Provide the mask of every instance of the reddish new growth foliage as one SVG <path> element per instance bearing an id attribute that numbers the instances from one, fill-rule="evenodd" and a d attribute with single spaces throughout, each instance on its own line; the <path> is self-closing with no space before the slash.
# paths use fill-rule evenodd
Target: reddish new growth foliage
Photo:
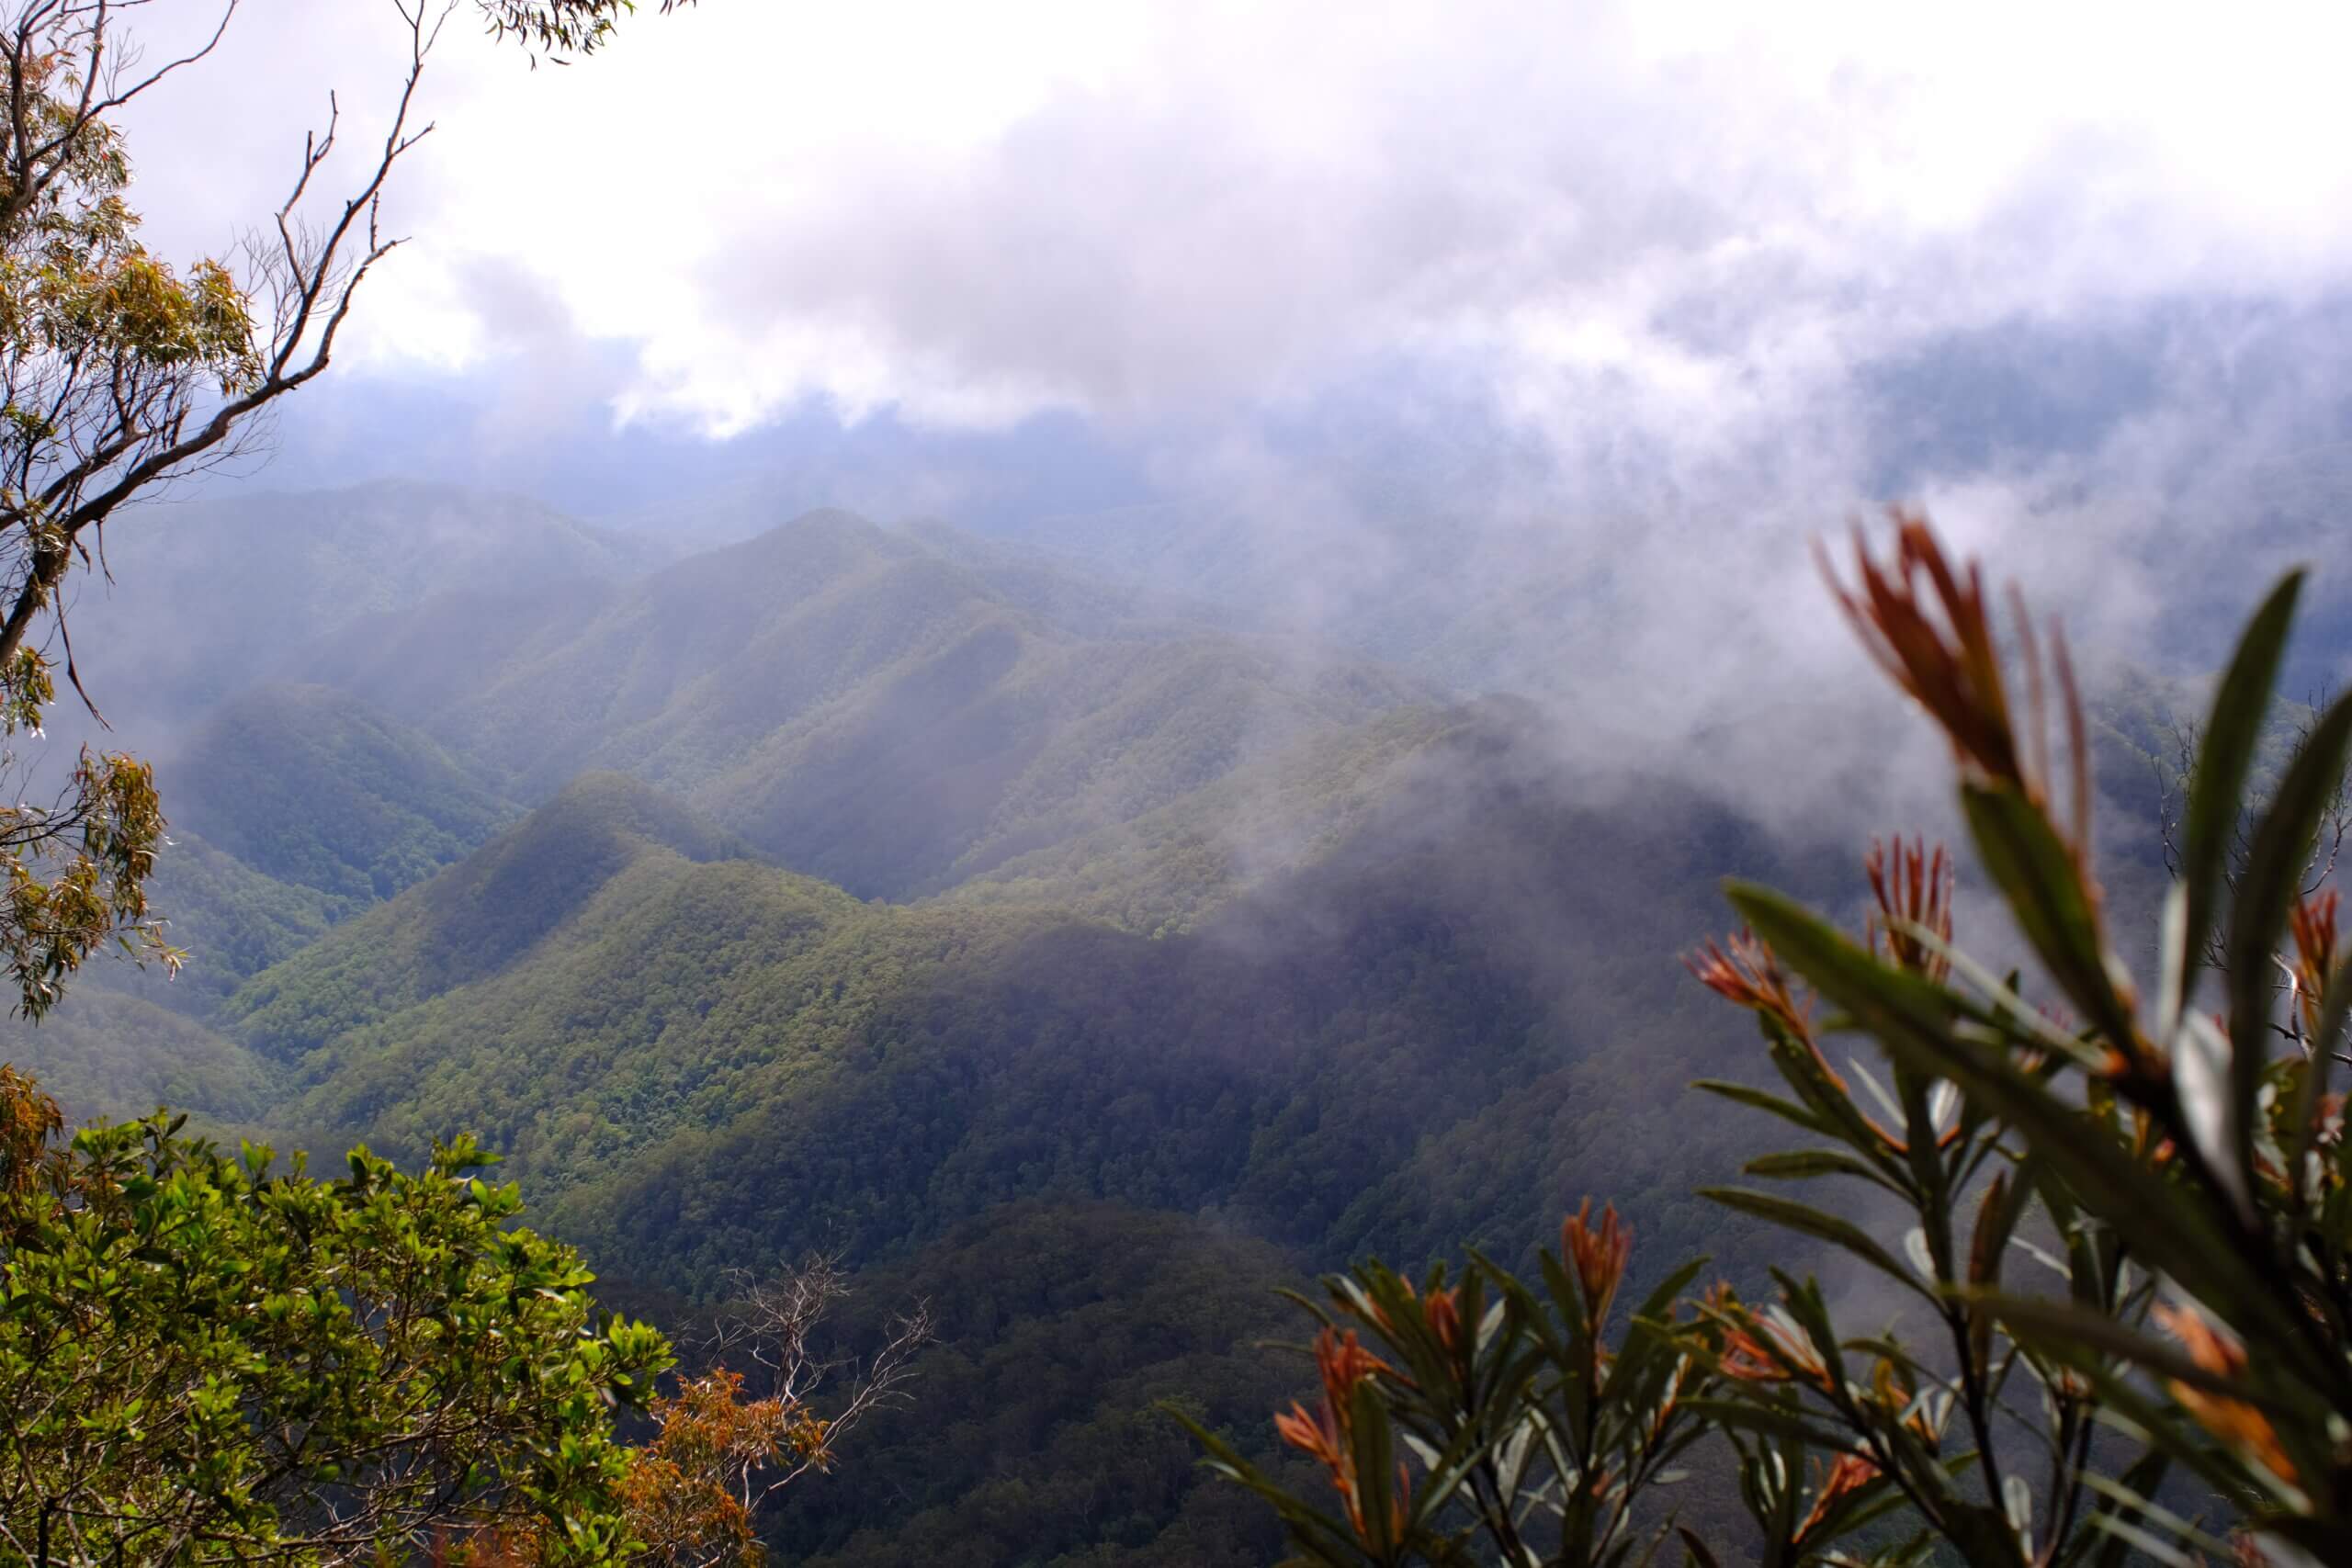
<path id="1" fill-rule="evenodd" d="M 1865 861 L 1865 872 L 1878 909 L 1870 921 L 1868 939 L 1873 954 L 1881 952 L 1896 965 L 1940 985 L 1950 976 L 1949 953 L 1923 941 L 1917 932 L 1928 931 L 1947 950 L 1953 935 L 1954 864 L 1940 843 L 1930 852 L 1923 837 L 1906 846 L 1899 834 L 1893 839 L 1891 855 L 1886 842 L 1874 840 Z"/>
<path id="2" fill-rule="evenodd" d="M 1828 1469 L 1817 1488 L 1811 1507 L 1796 1531 L 1795 1540 L 1802 1543 L 1825 1523 L 1836 1506 L 1879 1476 L 1878 1465 L 1860 1453 L 1841 1454 Z"/>
<path id="3" fill-rule="evenodd" d="M 1684 957 L 1685 967 L 1701 982 L 1733 1003 L 1778 1021 L 1792 1037 L 1810 1042 L 1809 1010 L 1800 1009 L 1789 982 L 1768 944 L 1745 930 L 1720 943 L 1710 942 L 1697 953 Z"/>
<path id="4" fill-rule="evenodd" d="M 1466 1347 L 1459 1310 L 1459 1288 L 1433 1291 L 1423 1303 L 1425 1319 L 1433 1337 L 1451 1353 L 1459 1356 Z"/>
<path id="5" fill-rule="evenodd" d="M 2305 1030 L 2312 1038 L 2312 1047 L 2317 1050 L 2322 1000 L 2335 967 L 2340 895 L 2331 888 L 2313 897 L 2299 899 L 2290 912 L 2290 924 L 2297 955 L 2291 976 Z"/>
<path id="6" fill-rule="evenodd" d="M 1979 566 L 1972 561 L 1955 570 L 1922 514 L 1895 507 L 1895 547 L 1890 561 L 1874 561 L 1858 527 L 1854 545 L 1855 587 L 1848 589 L 1818 546 L 1815 552 L 1832 592 L 1871 659 L 1944 730 L 1963 775 L 1979 793 L 2011 860 L 2034 861 L 2039 832 L 2009 817 L 2019 800 L 2065 857 L 2066 895 L 2078 901 L 2091 929 L 2043 943 L 2041 956 L 2061 986 L 2108 1038 L 2107 1077 L 2158 1082 L 2169 1075 L 2169 1063 L 2138 1031 L 2131 983 L 2102 956 L 2110 951 L 2101 927 L 2102 895 L 2090 865 L 2092 794 L 2087 724 L 2063 634 L 2053 618 L 2047 627 L 2049 663 L 2020 597 L 2011 589 L 2013 629 L 2026 681 L 2024 720 L 2013 710 Z M 1941 892 L 1929 863 L 1919 867 L 1916 885 L 1900 842 L 1892 877 L 1874 855 L 1873 884 L 1884 878 L 1882 908 L 1938 915 L 1929 895 Z M 2060 817 L 2051 738 L 2052 689 L 2066 739 L 2068 813 Z M 1926 955 L 1896 950 L 1895 961 L 1914 968 Z"/>
<path id="7" fill-rule="evenodd" d="M 1897 531 L 1894 559 L 1883 568 L 1871 558 L 1860 528 L 1855 530 L 1856 586 L 1850 591 L 1840 581 L 1824 549 L 1815 545 L 1821 570 L 1867 652 L 1945 731 L 1962 765 L 1987 783 L 2013 784 L 2039 807 L 2052 805 L 2047 686 L 2041 651 L 2030 619 L 2013 592 L 2012 603 L 2027 681 L 2028 715 L 2022 740 L 2011 707 L 1979 565 L 1973 561 L 1955 571 L 1922 513 L 1897 506 L 1889 511 Z M 2068 735 L 2072 817 L 2068 846 L 2087 880 L 2091 800 L 2086 724 L 2063 636 L 2053 620 L 2050 627 L 2050 673 L 2054 679 Z"/>
<path id="8" fill-rule="evenodd" d="M 1460 1290 L 1456 1288 L 1434 1290 L 1422 1303 L 1424 1320 L 1433 1337 L 1448 1351 L 1458 1356 L 1468 1347 L 1463 1335 L 1459 1308 Z M 1385 1308 L 1374 1303 L 1372 1310 L 1382 1329 L 1393 1336 L 1398 1326 L 1388 1315 Z M 1409 1280 L 1400 1281 L 1408 1297 L 1417 1297 L 1417 1292 Z M 1411 1379 L 1392 1369 L 1387 1369 L 1391 1375 L 1411 1387 Z"/>
<path id="9" fill-rule="evenodd" d="M 1841 1097 L 1850 1094 L 1846 1079 L 1827 1062 L 1812 1035 L 1808 1009 L 1800 1007 L 1769 945 L 1745 931 L 1721 943 L 1711 942 L 1684 959 L 1686 969 L 1717 994 L 1775 1022 L 1792 1043 L 1804 1046 L 1820 1080 Z M 1853 1113 L 1891 1152 L 1907 1153 L 1907 1141 L 1858 1109 Z M 1922 911 L 1940 915 L 1940 931 L 1950 934 L 1949 890 L 1917 905 Z M 1959 1136 L 1957 1125 L 1939 1134 L 1939 1146 L 1947 1146 Z M 1879 880 L 1875 848 L 1872 860 L 1874 886 Z"/>
<path id="10" fill-rule="evenodd" d="M 657 1438 L 635 1456 L 622 1491 L 631 1528 L 662 1561 L 756 1565 L 763 1556 L 752 1523 L 752 1476 L 770 1466 L 801 1460 L 825 1465 L 827 1427 L 796 1401 L 776 1397 L 747 1401 L 741 1397 L 741 1375 L 725 1369 L 683 1382 L 674 1395 L 655 1401 L 653 1413 L 662 1425 Z"/>
<path id="11" fill-rule="evenodd" d="M 1596 1339 L 1627 1267 L 1633 1237 L 1629 1227 L 1623 1226 L 1612 1203 L 1606 1207 L 1597 1231 L 1589 1224 L 1592 1201 L 1587 1197 L 1577 1213 L 1565 1221 L 1562 1233 L 1562 1256 L 1571 1260 L 1586 1301 L 1592 1334 Z"/>
<path id="12" fill-rule="evenodd" d="M 1290 1413 L 1275 1415 L 1274 1425 L 1281 1438 L 1324 1465 L 1359 1537 L 1366 1536 L 1352 1442 L 1353 1393 L 1358 1384 L 1373 1374 L 1390 1371 L 1387 1364 L 1361 1345 L 1357 1334 L 1327 1327 L 1316 1338 L 1315 1358 L 1324 1390 L 1317 1410 L 1311 1414 L 1295 1402 Z M 1401 1462 L 1392 1506 L 1392 1534 L 1402 1534 L 1408 1477 Z"/>
<path id="13" fill-rule="evenodd" d="M 1824 1390 L 1832 1386 L 1829 1372 L 1807 1338 L 1791 1324 L 1747 1311 L 1726 1283 L 1719 1283 L 1709 1291 L 1701 1304 L 1702 1312 L 1722 1328 L 1724 1339 L 1717 1361 L 1723 1374 L 1742 1382 L 1766 1383 L 1800 1382 Z"/>
<path id="14" fill-rule="evenodd" d="M 781 1397 L 744 1400 L 741 1375 L 724 1369 L 682 1382 L 675 1394 L 656 1399 L 650 1407 L 660 1431 L 645 1447 L 633 1451 L 620 1489 L 628 1529 L 637 1543 L 631 1562 L 673 1568 L 755 1568 L 764 1559 L 752 1519 L 753 1478 L 773 1467 L 805 1462 L 826 1466 L 828 1424 L 813 1417 L 796 1401 Z M 426 1558 L 436 1568 L 524 1568 L 547 1555 L 543 1528 L 508 1528 L 435 1536 Z"/>
<path id="15" fill-rule="evenodd" d="M 2173 1380 L 2166 1380 L 2174 1397 L 2211 1432 L 2247 1451 L 2272 1472 L 2290 1483 L 2298 1482 L 2298 1472 L 2269 1420 L 2254 1405 Z M 2225 1379 L 2243 1379 L 2249 1364 L 2244 1348 L 2219 1333 L 2199 1309 L 2159 1304 L 2153 1314 L 2179 1339 L 2189 1359 L 2201 1370 Z"/>
<path id="16" fill-rule="evenodd" d="M 2026 761 L 2018 752 L 1979 566 L 1971 561 L 1962 575 L 1949 565 L 1924 515 L 1898 507 L 1889 513 L 1897 529 L 1895 559 L 1884 570 L 1871 558 L 1860 525 L 1854 530 L 1858 584 L 1850 592 L 1839 581 L 1822 547 L 1815 547 L 1821 570 L 1863 646 L 1892 679 L 1943 728 L 1962 761 L 1990 779 L 2024 784 L 2030 778 Z M 1917 581 L 1923 575 L 1933 596 L 1933 608 Z"/>

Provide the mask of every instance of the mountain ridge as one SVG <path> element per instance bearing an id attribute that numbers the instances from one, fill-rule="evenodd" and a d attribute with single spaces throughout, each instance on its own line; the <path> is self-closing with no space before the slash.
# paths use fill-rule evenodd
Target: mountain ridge
<path id="1" fill-rule="evenodd" d="M 753 539 L 677 562 L 597 600 L 582 617 L 547 604 L 536 627 L 502 618 L 473 632 L 444 617 L 438 645 L 387 664 L 364 628 L 319 655 L 324 675 L 415 724 L 428 717 L 449 746 L 530 797 L 588 768 L 618 768 L 693 801 L 788 863 L 869 896 L 904 897 L 937 890 L 1001 861 L 1159 806 L 1246 760 L 1431 693 L 1396 672 L 1286 639 L 1246 637 L 1148 615 L 1130 620 L 1116 592 L 1030 583 L 1018 604 L 970 563 L 842 512 L 808 513 Z M 1075 633 L 1046 616 L 1057 602 L 1090 629 Z"/>

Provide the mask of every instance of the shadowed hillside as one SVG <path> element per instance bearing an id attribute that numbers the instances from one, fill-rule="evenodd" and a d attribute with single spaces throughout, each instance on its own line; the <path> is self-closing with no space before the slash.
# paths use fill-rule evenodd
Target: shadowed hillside
<path id="1" fill-rule="evenodd" d="M 337 1040 L 346 1032 L 502 971 L 550 937 L 583 920 L 600 899 L 630 890 L 674 866 L 725 860 L 746 852 L 741 845 L 689 809 L 619 775 L 589 774 L 468 859 L 390 903 L 349 923 L 247 986 L 229 1001 L 226 1013 L 243 1035 L 281 1058 Z"/>
<path id="2" fill-rule="evenodd" d="M 158 773 L 177 825 L 271 878 L 312 889 L 354 909 L 390 897 L 481 845 L 514 810 L 424 734 L 326 686 L 269 684 L 248 693 L 213 712 Z"/>
<path id="3" fill-rule="evenodd" d="M 849 1345 L 880 1339 L 889 1313 L 922 1299 L 936 1313 L 941 1341 L 916 1364 L 921 1398 L 856 1435 L 856 1464 L 816 1482 L 776 1517 L 769 1539 L 785 1561 L 831 1568 L 882 1568 L 891 1564 L 1116 1561 L 1132 1568 L 1255 1568 L 1280 1554 L 1280 1533 L 1235 1490 L 1216 1484 L 1198 1469 L 1193 1444 L 1156 1404 L 1169 1398 L 1273 1461 L 1270 1412 L 1302 1393 L 1312 1373 L 1303 1359 L 1264 1343 L 1293 1338 L 1297 1325 L 1276 1292 L 1295 1280 L 1298 1260 L 1277 1249 L 1189 1217 L 1098 1204 L 1060 1207 L 1013 1203 L 959 1227 L 901 1262 L 863 1273 L 843 1327 Z"/>
<path id="4" fill-rule="evenodd" d="M 1673 1121 L 1684 1079 L 1746 1063 L 1708 1059 L 1723 1030 L 1683 985 L 1671 954 L 1713 922 L 1713 868 L 1771 863 L 1736 819 L 1666 788 L 1584 799 L 1557 772 L 1538 724 L 1505 706 L 1464 716 L 1315 860 L 1262 883 L 1183 932 L 1153 939 L 1046 909 L 865 905 L 820 882 L 724 853 L 719 840 L 657 821 L 655 797 L 616 780 L 586 780 L 473 856 L 254 979 L 226 1008 L 228 1031 L 299 1077 L 280 1118 L 316 1134 L 412 1150 L 462 1125 L 501 1149 L 591 1254 L 628 1274 L 706 1283 L 732 1260 L 820 1247 L 883 1258 L 1012 1198 L 1111 1198 L 1140 1206 L 1204 1213 L 1329 1258 L 1371 1247 L 1410 1257 L 1453 1243 L 1474 1208 L 1480 1239 L 1521 1245 L 1585 1189 L 1604 1187 L 1654 1213 L 1679 1204 L 1690 1134 Z M 1486 1147 L 1494 1126 L 1535 1122 L 1546 1132 L 1505 1152 Z"/>

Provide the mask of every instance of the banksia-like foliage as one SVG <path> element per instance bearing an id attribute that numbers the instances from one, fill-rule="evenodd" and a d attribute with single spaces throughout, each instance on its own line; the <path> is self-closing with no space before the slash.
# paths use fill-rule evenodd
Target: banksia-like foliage
<path id="1" fill-rule="evenodd" d="M 1597 1337 L 1606 1318 L 1629 1261 L 1633 1236 L 1630 1228 L 1623 1225 L 1612 1202 L 1606 1207 L 1597 1227 L 1590 1224 L 1591 1198 L 1585 1198 L 1577 1213 L 1565 1220 L 1562 1232 L 1562 1256 L 1571 1261 L 1586 1303 L 1590 1331 Z"/>
<path id="2" fill-rule="evenodd" d="M 1794 1533 L 1795 1541 L 1804 1543 L 1832 1517 L 1837 1506 L 1878 1478 L 1880 1472 L 1876 1464 L 1860 1453 L 1842 1453 L 1831 1463 L 1816 1487 L 1812 1505 Z"/>
<path id="3" fill-rule="evenodd" d="M 2054 679 L 2070 744 L 2068 787 L 2072 809 L 2072 845 L 2086 872 L 2091 798 L 2086 723 L 2064 641 L 2054 622 L 2051 627 L 2048 679 L 2031 621 L 2013 594 L 2019 649 L 2027 677 L 2027 715 L 2022 735 L 2011 703 L 1980 567 L 1973 561 L 1955 570 L 1923 514 L 1898 506 L 1890 512 L 1896 531 L 1894 558 L 1883 567 L 1872 559 L 1860 529 L 1854 536 L 1855 586 L 1850 590 L 1839 580 L 1825 551 L 1815 548 L 1822 572 L 1866 651 L 1942 728 L 1964 770 L 1988 783 L 2016 786 L 2040 806 L 2052 806 L 2052 785 L 2048 728 L 2050 677 Z"/>
<path id="4" fill-rule="evenodd" d="M 1685 967 L 1701 982 L 1734 1004 L 1772 1018 L 1795 1039 L 1810 1038 L 1808 1010 L 1800 1006 L 1788 979 L 1768 945 L 1745 930 L 1718 942 L 1712 941 L 1684 959 Z"/>
<path id="5" fill-rule="evenodd" d="M 1375 1374 L 1389 1371 L 1387 1364 L 1362 1345 L 1357 1333 L 1326 1327 L 1318 1336 L 1313 1350 L 1322 1389 L 1317 1409 L 1311 1413 L 1295 1401 L 1291 1412 L 1274 1416 L 1277 1436 L 1324 1466 L 1359 1537 L 1366 1532 L 1353 1438 L 1353 1409 L 1357 1385 Z M 1400 1464 L 1394 1506 L 1398 1516 L 1391 1533 L 1401 1533 L 1408 1479 Z"/>
<path id="6" fill-rule="evenodd" d="M 1895 964 L 1940 985 L 1950 977 L 1950 954 L 1922 940 L 1918 932 L 1925 931 L 1948 950 L 1953 934 L 1954 867 L 1941 843 L 1929 852 L 1923 838 L 1906 845 L 1898 834 L 1888 843 L 1874 840 L 1865 862 L 1866 875 L 1877 906 L 1868 932 L 1872 952 L 1882 951 Z"/>

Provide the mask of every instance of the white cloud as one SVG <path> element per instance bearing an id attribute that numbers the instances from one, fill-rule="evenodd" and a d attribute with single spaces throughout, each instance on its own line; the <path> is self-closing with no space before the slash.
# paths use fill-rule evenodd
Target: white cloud
<path id="1" fill-rule="evenodd" d="M 2352 256 L 2352 113 L 2333 78 L 2352 19 L 2321 7 L 2212 13 L 2187 6 L 1706 6 L 1091 4 L 808 6 L 707 0 L 689 13 L 638 19 L 607 55 L 532 73 L 456 18 L 431 93 L 441 128 L 407 176 L 396 210 L 419 238 L 370 299 L 355 349 L 377 364 L 463 365 L 492 346 L 473 282 L 487 265 L 536 276 L 582 333 L 640 344 L 643 367 L 618 404 L 733 432 L 809 393 L 951 423 L 997 423 L 1046 405 L 1138 418 L 1310 391 L 1399 348 L 1484 363 L 1508 395 L 1544 400 L 1521 382 L 1596 370 L 1678 419 L 1951 326 L 2196 288 L 2312 292 L 2340 281 Z M 221 59 L 141 121 L 141 199 L 167 233 L 194 237 L 227 211 L 259 215 L 330 81 L 359 118 L 379 111 L 400 44 L 390 10 L 357 0 L 249 0 Z"/>

